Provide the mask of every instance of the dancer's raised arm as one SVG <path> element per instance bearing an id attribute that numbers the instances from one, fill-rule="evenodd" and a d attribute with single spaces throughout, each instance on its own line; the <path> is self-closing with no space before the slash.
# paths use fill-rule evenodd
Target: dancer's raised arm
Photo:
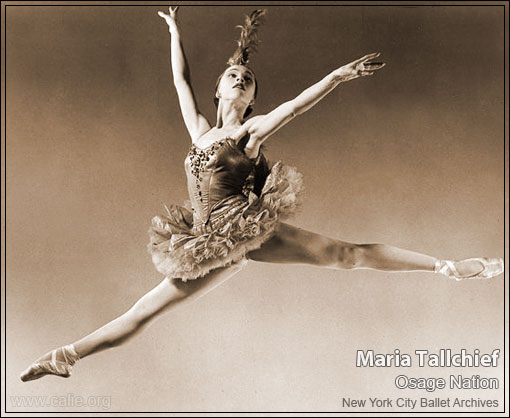
<path id="1" fill-rule="evenodd" d="M 177 91 L 180 106 L 183 118 L 188 131 L 193 141 L 211 128 L 206 118 L 199 112 L 191 85 L 190 72 L 181 42 L 179 29 L 175 19 L 178 6 L 174 8 L 169 7 L 169 15 L 162 12 L 158 12 L 159 16 L 165 19 L 169 27 L 169 31 L 171 35 L 171 62 L 173 77 L 173 81 Z"/>
<path id="2" fill-rule="evenodd" d="M 324 97 L 342 82 L 349 81 L 364 76 L 372 75 L 377 70 L 384 67 L 384 63 L 369 62 L 374 58 L 378 57 L 381 53 L 372 53 L 339 68 L 330 73 L 320 81 L 305 90 L 294 99 L 284 103 L 266 115 L 262 115 L 254 117 L 245 123 L 246 132 L 250 134 L 252 141 L 257 141 L 262 142 L 279 129 L 290 121 L 296 116 L 301 114 L 308 110 L 316 104 Z"/>

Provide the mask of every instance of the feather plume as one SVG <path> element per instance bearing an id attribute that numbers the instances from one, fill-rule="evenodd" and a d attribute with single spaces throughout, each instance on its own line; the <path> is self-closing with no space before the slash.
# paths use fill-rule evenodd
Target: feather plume
<path id="1" fill-rule="evenodd" d="M 263 23 L 263 18 L 267 11 L 266 9 L 259 9 L 252 12 L 250 16 L 246 16 L 244 25 L 237 25 L 236 27 L 241 29 L 241 33 L 238 42 L 237 40 L 238 47 L 227 63 L 229 65 L 246 65 L 249 61 L 249 55 L 254 52 L 256 52 L 259 42 L 257 34 L 258 27 Z"/>

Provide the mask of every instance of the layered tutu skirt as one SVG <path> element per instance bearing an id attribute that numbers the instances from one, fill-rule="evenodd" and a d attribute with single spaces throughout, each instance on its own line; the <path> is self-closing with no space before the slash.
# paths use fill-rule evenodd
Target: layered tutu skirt
<path id="1" fill-rule="evenodd" d="M 259 197 L 251 191 L 247 197 L 243 194 L 230 196 L 218 202 L 213 206 L 208 222 L 204 225 L 193 225 L 193 215 L 191 207 L 173 205 L 168 208 L 166 214 L 154 217 L 149 232 L 150 241 L 148 245 L 148 251 L 157 270 L 169 278 L 179 278 L 185 281 L 199 278 L 216 268 L 233 264 L 245 258 L 246 253 L 258 248 L 276 233 L 279 220 L 284 220 L 295 214 L 300 202 L 300 195 L 303 190 L 302 175 L 293 167 L 287 166 L 279 161 L 272 166 Z"/>

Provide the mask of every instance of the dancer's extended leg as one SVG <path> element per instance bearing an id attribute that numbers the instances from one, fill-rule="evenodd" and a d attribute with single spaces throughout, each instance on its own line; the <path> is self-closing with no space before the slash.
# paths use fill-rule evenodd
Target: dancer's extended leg
<path id="1" fill-rule="evenodd" d="M 157 286 L 136 302 L 127 312 L 71 345 L 59 348 L 48 353 L 40 358 L 21 374 L 21 379 L 25 381 L 37 379 L 47 374 L 53 374 L 69 378 L 71 370 L 70 366 L 78 359 L 111 347 L 117 346 L 125 342 L 142 330 L 149 321 L 169 310 L 185 302 L 196 300 L 224 282 L 241 270 L 246 261 L 242 261 L 229 267 L 225 267 L 214 270 L 200 279 L 183 282 L 178 279 L 171 279 L 166 278 Z"/>
<path id="2" fill-rule="evenodd" d="M 427 271 L 434 272 L 437 268 L 438 258 L 384 244 L 356 244 L 342 241 L 312 232 L 281 222 L 278 231 L 272 239 L 263 244 L 261 248 L 248 253 L 248 258 L 257 261 L 276 263 L 308 264 L 335 269 L 351 269 L 364 268 L 387 271 Z M 483 262 L 474 259 L 455 262 L 454 264 L 459 276 L 471 276 L 481 272 L 484 267 Z"/>

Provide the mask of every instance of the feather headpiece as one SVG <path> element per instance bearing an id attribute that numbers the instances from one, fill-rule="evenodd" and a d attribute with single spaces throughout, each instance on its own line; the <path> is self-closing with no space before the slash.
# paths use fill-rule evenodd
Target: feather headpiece
<path id="1" fill-rule="evenodd" d="M 234 53 L 227 62 L 228 65 L 246 65 L 249 61 L 249 55 L 254 52 L 256 52 L 259 42 L 257 34 L 258 27 L 263 23 L 263 18 L 267 11 L 266 9 L 259 9 L 252 12 L 250 16 L 246 16 L 244 25 L 235 26 L 241 29 L 241 33 L 238 42 L 237 40 L 238 47 Z"/>

